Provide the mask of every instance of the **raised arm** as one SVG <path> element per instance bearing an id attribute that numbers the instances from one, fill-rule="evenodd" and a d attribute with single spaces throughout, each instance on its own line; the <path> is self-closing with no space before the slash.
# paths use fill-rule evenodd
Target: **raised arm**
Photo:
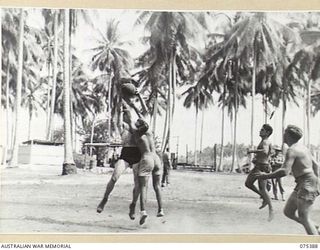
<path id="1" fill-rule="evenodd" d="M 137 95 L 141 104 L 142 110 L 142 115 L 145 116 L 150 113 L 149 112 L 149 111 L 141 95 L 139 94 L 141 93 L 137 93 Z"/>

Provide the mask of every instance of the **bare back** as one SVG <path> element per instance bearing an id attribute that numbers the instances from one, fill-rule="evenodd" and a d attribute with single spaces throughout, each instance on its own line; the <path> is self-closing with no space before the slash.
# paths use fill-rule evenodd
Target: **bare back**
<path id="1" fill-rule="evenodd" d="M 151 152 L 155 152 L 154 140 L 153 140 L 152 136 L 153 135 L 148 132 L 144 133 L 146 134 L 141 135 L 135 134 L 136 142 L 139 149 L 142 154 Z"/>

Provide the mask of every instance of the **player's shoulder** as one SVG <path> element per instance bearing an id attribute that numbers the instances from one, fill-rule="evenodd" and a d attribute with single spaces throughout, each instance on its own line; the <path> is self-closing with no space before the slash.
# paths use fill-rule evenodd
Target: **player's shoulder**
<path id="1" fill-rule="evenodd" d="M 300 155 L 303 151 L 305 151 L 304 147 L 301 147 L 301 145 L 293 145 L 287 149 L 286 154 L 287 156 L 291 156 L 292 157 Z"/>

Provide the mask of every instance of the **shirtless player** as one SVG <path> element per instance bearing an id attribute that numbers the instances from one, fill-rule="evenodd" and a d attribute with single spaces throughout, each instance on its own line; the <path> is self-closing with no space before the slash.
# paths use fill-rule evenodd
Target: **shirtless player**
<path id="1" fill-rule="evenodd" d="M 147 198 L 148 179 L 152 174 L 152 179 L 154 191 L 155 191 L 158 204 L 158 210 L 157 217 L 161 217 L 165 215 L 164 214 L 162 207 L 161 191 L 160 186 L 162 167 L 161 161 L 158 155 L 157 156 L 153 135 L 148 131 L 149 127 L 147 123 L 142 119 L 138 119 L 131 127 L 134 136 L 138 147 L 142 155 L 138 167 L 138 171 L 137 173 L 140 192 L 140 210 L 141 212 L 140 225 L 144 224 L 145 221 L 148 215 L 145 209 Z M 135 206 L 134 200 L 129 207 L 132 208 Z"/>
<path id="2" fill-rule="evenodd" d="M 122 138 L 122 147 L 121 154 L 115 165 L 113 173 L 107 185 L 103 198 L 99 204 L 97 208 L 97 212 L 100 213 L 102 212 L 108 200 L 110 194 L 114 188 L 117 181 L 124 172 L 128 167 L 132 167 L 134 171 L 135 165 L 139 162 L 141 158 L 141 154 L 131 133 L 129 127 L 129 125 L 124 122 L 122 125 L 121 140 Z M 134 105 L 133 100 L 137 97 L 139 98 L 142 109 L 142 113 L 145 114 L 146 112 L 144 103 L 140 95 L 137 92 L 136 95 L 133 95 L 129 98 L 124 95 L 122 96 L 123 100 L 122 105 L 123 105 L 124 121 L 126 114 L 127 116 L 129 111 L 130 117 L 135 114 L 139 117 L 141 117 L 138 108 Z M 138 199 L 139 191 L 137 187 L 139 183 L 135 183 L 135 188 L 133 191 L 133 198 L 134 200 Z M 137 182 L 137 178 L 134 178 L 134 181 Z M 130 79 L 125 79 L 123 80 L 130 81 Z M 130 82 L 123 82 L 128 83 Z"/>
<path id="3" fill-rule="evenodd" d="M 271 154 L 272 148 L 271 144 L 268 139 L 271 134 L 272 134 L 273 130 L 271 126 L 267 124 L 264 124 L 261 129 L 259 134 L 261 138 L 261 142 L 259 144 L 256 150 L 249 150 L 247 154 L 254 153 L 256 157 L 253 159 L 254 167 L 250 172 L 245 182 L 245 186 L 253 191 L 262 197 L 263 202 L 259 209 L 263 209 L 267 204 L 269 209 L 269 214 L 268 221 L 271 221 L 273 219 L 274 215 L 273 209 L 270 198 L 267 191 L 267 180 L 258 180 L 259 188 L 258 190 L 254 184 L 255 180 L 256 182 L 255 174 L 260 171 L 269 173 L 271 169 L 269 162 L 269 159 Z"/>
<path id="4" fill-rule="evenodd" d="M 318 226 L 314 224 L 310 217 L 310 212 L 313 204 L 316 198 L 320 194 L 319 185 L 319 166 L 313 159 L 311 153 L 307 147 L 299 143 L 299 141 L 303 134 L 301 129 L 293 125 L 289 125 L 286 129 L 284 135 L 284 141 L 289 147 L 286 154 L 284 162 L 281 168 L 272 173 L 267 174 L 265 173 L 256 173 L 256 178 L 264 180 L 270 178 L 276 178 L 286 176 L 291 171 L 295 179 L 296 185 L 293 192 L 288 199 L 284 209 L 284 214 L 289 218 L 303 225 L 308 235 L 316 235 L 320 234 Z"/>

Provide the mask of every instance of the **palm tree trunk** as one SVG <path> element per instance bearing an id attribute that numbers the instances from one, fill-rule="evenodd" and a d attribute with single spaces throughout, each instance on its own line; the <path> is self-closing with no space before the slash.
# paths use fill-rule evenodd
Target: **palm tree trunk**
<path id="1" fill-rule="evenodd" d="M 236 108 L 234 116 L 234 131 L 233 142 L 233 146 L 232 163 L 230 172 L 234 172 L 235 170 L 235 166 L 237 162 L 237 115 L 238 111 Z"/>
<path id="2" fill-rule="evenodd" d="M 10 107 L 9 96 L 9 92 L 10 72 L 10 64 L 8 59 L 8 61 L 6 79 L 6 127 L 6 135 L 7 133 L 6 142 L 6 148 L 4 158 L 4 164 L 6 165 L 8 154 L 9 149 L 11 149 L 11 143 L 12 133 L 10 133 L 10 118 L 9 120 L 10 112 Z"/>
<path id="3" fill-rule="evenodd" d="M 252 150 L 254 146 L 253 144 L 254 126 L 254 111 L 255 105 L 254 101 L 255 97 L 255 93 L 256 77 L 256 56 L 254 51 L 253 62 L 253 68 L 252 85 L 252 92 L 251 109 L 251 146 Z"/>
<path id="4" fill-rule="evenodd" d="M 173 51 L 172 66 L 172 99 L 171 116 L 171 125 L 173 124 L 173 120 L 175 108 L 176 102 L 175 98 L 176 96 L 176 66 L 175 62 L 176 58 L 176 55 Z"/>
<path id="5" fill-rule="evenodd" d="M 50 59 L 48 62 L 48 69 L 47 67 L 48 73 L 48 80 L 47 93 L 47 97 L 46 114 L 46 139 L 49 140 L 49 128 L 50 112 L 50 88 L 52 88 L 52 86 L 51 82 L 52 82 L 51 78 L 51 74 Z"/>
<path id="6" fill-rule="evenodd" d="M 28 140 L 31 140 L 31 130 L 32 118 L 33 114 L 32 116 L 32 110 L 30 106 L 31 106 L 29 103 L 29 117 L 28 132 Z"/>
<path id="7" fill-rule="evenodd" d="M 234 108 L 234 135 L 233 146 L 232 163 L 230 172 L 234 172 L 237 159 L 236 160 L 237 152 L 237 124 L 238 106 L 238 89 L 239 75 L 237 72 L 236 74 L 235 89 Z M 237 61 L 236 67 L 238 73 L 239 65 L 239 61 Z"/>
<path id="8" fill-rule="evenodd" d="M 286 104 L 285 95 L 286 94 L 282 93 L 282 135 L 284 134 L 285 128 L 285 122 L 286 108 Z M 284 148 L 284 142 L 282 137 L 282 151 Z"/>
<path id="9" fill-rule="evenodd" d="M 200 140 L 200 150 L 199 161 L 201 165 L 202 159 L 202 151 L 203 147 L 202 149 L 203 145 L 203 135 L 204 119 L 204 110 L 202 110 L 201 125 Z"/>
<path id="10" fill-rule="evenodd" d="M 156 91 L 154 101 L 153 111 L 153 114 L 152 118 L 153 118 L 152 122 L 153 124 L 152 129 L 154 137 L 156 134 L 156 123 L 157 119 L 158 105 L 157 107 L 158 103 L 158 99 L 157 101 L 158 94 Z"/>
<path id="11" fill-rule="evenodd" d="M 72 127 L 73 127 L 73 151 L 76 152 L 77 152 L 77 130 L 76 132 L 77 126 L 77 118 L 76 114 L 73 113 Z"/>
<path id="12" fill-rule="evenodd" d="M 6 139 L 7 138 L 1 137 L 1 145 L 3 145 L 3 150 L 1 153 L 2 158 L 2 162 L 0 162 L 1 165 L 6 163 L 5 159 L 7 149 L 6 140 Z M 2 119 L 3 115 L 3 106 L 1 101 L 2 97 L 2 74 L 0 77 L 0 116 Z M 2 73 L 2 46 L 0 46 L 0 69 Z M 2 11 L 0 7 L 0 28 L 1 26 L 2 27 Z M 0 41 L 2 41 L 2 28 L 1 28 L 0 32 Z M 6 137 L 8 136 L 7 132 L 6 134 Z M 2 127 L 2 124 L 1 125 Z"/>
<path id="13" fill-rule="evenodd" d="M 52 86 L 51 101 L 51 106 L 49 120 L 49 130 L 48 128 L 49 134 L 48 139 L 51 140 L 53 140 L 54 120 L 54 109 L 55 105 L 56 89 L 56 80 L 58 69 L 57 61 L 58 59 L 58 18 L 59 10 L 56 10 L 54 16 L 54 49 L 53 68 L 53 76 L 52 74 L 53 80 Z"/>
<path id="14" fill-rule="evenodd" d="M 197 131 L 198 115 L 198 109 L 196 109 L 195 124 L 195 137 L 194 152 L 194 165 L 197 165 Z"/>
<path id="15" fill-rule="evenodd" d="M 112 83 L 112 75 L 110 72 L 109 76 L 108 89 L 108 139 L 110 143 L 111 137 L 111 110 L 112 112 L 111 106 L 111 102 L 112 102 L 111 98 L 111 94 L 112 90 L 111 91 Z"/>
<path id="16" fill-rule="evenodd" d="M 263 102 L 264 116 L 264 124 L 265 124 L 269 123 L 267 122 L 268 118 L 267 107 L 267 99 L 265 94 L 263 94 L 262 99 L 263 97 Z"/>
<path id="17" fill-rule="evenodd" d="M 70 61 L 69 52 L 70 54 L 69 47 L 69 11 L 71 10 L 65 9 L 64 12 L 64 39 L 63 43 L 64 47 L 64 63 L 63 67 L 64 79 L 63 92 L 64 90 L 63 100 L 64 108 L 63 106 L 64 114 L 64 159 L 62 175 L 75 174 L 77 171 L 73 158 L 73 155 L 71 129 L 71 123 L 70 100 L 70 67 L 69 63 Z"/>
<path id="18" fill-rule="evenodd" d="M 171 134 L 170 136 L 171 131 L 172 113 L 172 102 L 171 97 L 172 93 L 173 79 L 173 57 L 171 56 L 169 68 L 169 82 L 168 99 L 168 105 L 167 109 L 168 115 L 168 128 L 167 143 L 169 150 L 170 153 L 170 146 L 171 139 L 170 141 Z"/>
<path id="19" fill-rule="evenodd" d="M 90 142 L 91 144 L 93 143 L 94 131 L 96 121 L 96 117 L 95 113 L 93 118 L 91 130 Z M 90 156 L 92 156 L 92 147 L 90 147 Z"/>
<path id="20" fill-rule="evenodd" d="M 164 152 L 166 147 L 167 137 L 168 122 L 168 118 L 169 112 L 168 114 L 168 109 L 167 107 L 166 114 L 164 123 L 163 134 L 162 139 L 162 143 L 161 148 L 163 153 Z M 168 103 L 167 104 L 168 106 Z"/>
<path id="21" fill-rule="evenodd" d="M 222 108 L 221 131 L 221 146 L 220 155 L 218 171 L 221 172 L 223 171 L 223 164 L 224 146 L 224 133 L 225 115 L 225 100 L 226 84 L 224 83 L 223 97 L 222 104 Z"/>
<path id="22" fill-rule="evenodd" d="M 18 154 L 20 135 L 20 123 L 21 101 L 22 82 L 23 60 L 23 48 L 24 26 L 24 9 L 20 9 L 19 31 L 19 37 L 18 54 L 17 87 L 16 94 L 15 109 L 16 113 L 15 122 L 15 128 L 14 139 L 12 157 L 10 163 L 10 167 L 18 167 Z"/>
<path id="23" fill-rule="evenodd" d="M 303 131 L 306 131 L 306 122 L 307 106 L 306 93 L 306 89 L 304 89 L 303 92 L 302 101 L 303 99 L 303 110 L 302 115 L 303 127 Z M 306 136 L 303 136 L 303 142 L 305 146 L 307 142 L 306 140 Z"/>
<path id="24" fill-rule="evenodd" d="M 233 131 L 234 133 L 233 124 L 233 113 L 230 113 L 229 120 L 230 118 L 230 138 L 231 136 L 230 141 L 232 143 L 234 139 L 234 136 Z"/>
<path id="25" fill-rule="evenodd" d="M 312 80 L 310 79 L 307 84 L 307 102 L 306 106 L 307 110 L 307 146 L 310 150 L 310 130 L 311 132 L 310 127 L 310 111 L 311 107 L 310 104 L 311 88 Z"/>
<path id="26" fill-rule="evenodd" d="M 222 108 L 222 117 L 221 121 L 222 119 L 221 128 L 221 146 L 220 153 L 219 164 L 218 171 L 221 172 L 223 171 L 223 163 L 224 147 L 224 131 L 225 115 L 225 106 L 223 103 Z"/>

